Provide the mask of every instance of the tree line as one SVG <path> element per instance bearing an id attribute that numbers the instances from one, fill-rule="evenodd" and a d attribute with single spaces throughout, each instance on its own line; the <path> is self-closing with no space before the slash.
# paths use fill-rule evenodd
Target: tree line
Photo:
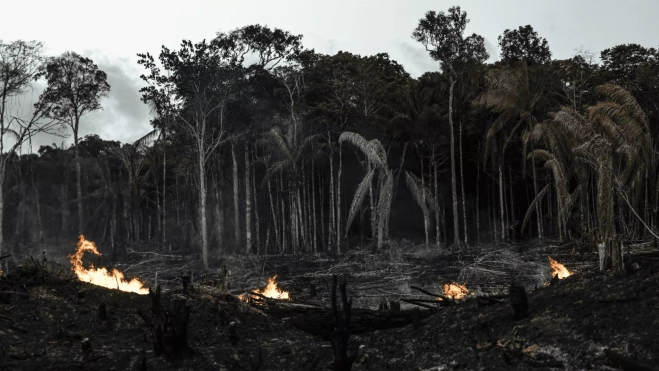
<path id="1" fill-rule="evenodd" d="M 583 241 L 600 247 L 603 264 L 619 261 L 616 235 L 632 241 L 656 236 L 659 197 L 656 136 L 659 117 L 659 52 L 636 44 L 618 45 L 600 52 L 600 63 L 586 50 L 564 60 L 553 59 L 549 45 L 530 25 L 504 30 L 498 41 L 501 59 L 490 65 L 481 35 L 466 35 L 467 13 L 454 6 L 446 12 L 428 11 L 410 34 L 437 63 L 437 69 L 414 79 L 386 53 L 364 56 L 342 51 L 328 56 L 303 47 L 302 35 L 260 25 L 246 26 L 196 43 L 185 39 L 175 50 L 163 46 L 158 56 L 138 54 L 140 66 L 144 66 L 142 100 L 151 110 L 153 131 L 131 144 L 109 141 L 94 135 L 79 138 L 80 117 L 101 108 L 101 99 L 111 91 L 104 73 L 89 59 L 70 51 L 58 57 L 44 57 L 41 42 L 0 43 L 0 122 L 2 129 L 0 168 L 0 253 L 19 251 L 46 239 L 70 244 L 75 233 L 87 233 L 118 257 L 134 244 L 146 244 L 157 250 L 199 254 L 205 267 L 221 254 L 308 253 L 340 254 L 359 245 L 382 249 L 393 240 L 406 238 L 439 249 L 534 238 Z M 23 117 L 11 110 L 12 99 L 26 91 L 36 79 L 45 79 L 46 87 L 29 115 Z M 19 149 L 39 132 L 74 136 L 72 146 L 42 146 L 37 153 L 22 154 Z"/>

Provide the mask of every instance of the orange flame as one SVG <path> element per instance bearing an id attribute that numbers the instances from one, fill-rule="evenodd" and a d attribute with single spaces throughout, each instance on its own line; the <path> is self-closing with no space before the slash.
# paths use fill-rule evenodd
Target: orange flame
<path id="1" fill-rule="evenodd" d="M 552 270 L 552 277 L 554 277 L 558 276 L 558 279 L 563 279 L 573 274 L 573 272 L 568 269 L 562 264 L 553 259 L 549 256 L 548 257 L 549 263 Z"/>
<path id="2" fill-rule="evenodd" d="M 125 280 L 123 273 L 116 269 L 108 272 L 106 268 L 95 268 L 92 264 L 89 270 L 82 266 L 82 258 L 85 252 L 89 252 L 98 255 L 102 255 L 98 250 L 94 242 L 86 240 L 83 235 L 80 235 L 75 254 L 69 255 L 71 265 L 71 269 L 77 276 L 80 281 L 92 283 L 92 284 L 113 289 L 118 289 L 122 291 L 133 292 L 139 294 L 149 294 L 148 288 L 143 288 L 144 284 L 138 278 L 134 278 L 130 281 Z"/>
<path id="3" fill-rule="evenodd" d="M 266 287 L 262 290 L 255 289 L 250 292 L 260 294 L 266 297 L 276 299 L 290 299 L 289 292 L 279 289 L 275 280 L 277 276 L 278 275 L 268 278 L 268 282 Z M 237 297 L 243 301 L 247 301 L 246 295 L 242 294 Z"/>
<path id="4" fill-rule="evenodd" d="M 444 283 L 443 288 L 444 296 L 453 298 L 454 299 L 460 299 L 468 295 L 469 291 L 466 286 L 467 285 L 463 285 L 456 283 Z"/>

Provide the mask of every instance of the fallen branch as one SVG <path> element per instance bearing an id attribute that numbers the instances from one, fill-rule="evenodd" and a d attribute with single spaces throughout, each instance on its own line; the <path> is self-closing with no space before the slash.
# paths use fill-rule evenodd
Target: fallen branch
<path id="1" fill-rule="evenodd" d="M 401 301 L 406 303 L 419 306 L 427 309 L 431 309 L 432 310 L 437 308 L 426 304 L 421 303 L 423 302 L 418 302 L 411 300 L 405 299 L 401 299 Z"/>
<path id="2" fill-rule="evenodd" d="M 432 293 L 418 287 L 414 286 L 410 286 L 410 288 L 421 292 L 427 295 L 438 297 L 445 301 L 449 301 L 450 302 L 449 298 L 445 297 L 444 295 Z"/>

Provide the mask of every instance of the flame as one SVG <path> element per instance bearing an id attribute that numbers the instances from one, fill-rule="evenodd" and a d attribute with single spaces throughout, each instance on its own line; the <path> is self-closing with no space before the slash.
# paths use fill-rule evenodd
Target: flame
<path id="1" fill-rule="evenodd" d="M 106 268 L 95 268 L 92 264 L 89 270 L 82 266 L 82 258 L 85 252 L 89 252 L 100 256 L 101 254 L 98 250 L 94 242 L 86 240 L 83 235 L 80 235 L 75 254 L 69 255 L 72 271 L 75 273 L 80 281 L 87 282 L 97 285 L 113 289 L 141 294 L 149 294 L 148 288 L 143 288 L 144 284 L 138 278 L 134 278 L 130 281 L 126 281 L 123 273 L 115 268 L 109 273 Z"/>
<path id="2" fill-rule="evenodd" d="M 563 279 L 573 274 L 573 272 L 568 269 L 562 264 L 553 259 L 549 256 L 548 257 L 549 263 L 552 270 L 552 277 L 554 277 L 558 276 L 558 279 Z"/>
<path id="3" fill-rule="evenodd" d="M 463 285 L 456 283 L 444 283 L 443 288 L 444 296 L 453 298 L 454 299 L 460 299 L 468 295 L 469 291 L 466 286 L 467 285 Z"/>
<path id="4" fill-rule="evenodd" d="M 266 287 L 262 290 L 255 289 L 250 292 L 260 294 L 266 297 L 276 299 L 290 299 L 289 292 L 279 289 L 275 280 L 277 276 L 278 275 L 268 278 L 268 282 Z M 247 294 L 242 294 L 237 296 L 241 301 L 247 301 L 248 299 Z"/>

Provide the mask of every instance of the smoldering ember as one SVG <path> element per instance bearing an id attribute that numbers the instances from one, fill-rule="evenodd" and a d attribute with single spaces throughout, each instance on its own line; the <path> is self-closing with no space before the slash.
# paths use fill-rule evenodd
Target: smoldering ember
<path id="1" fill-rule="evenodd" d="M 659 370 L 659 50 L 643 41 L 659 29 L 647 14 L 659 14 L 659 3 L 631 4 L 623 9 L 604 1 L 573 4 L 474 1 L 468 9 L 427 0 L 364 8 L 360 2 L 274 4 L 159 3 L 147 11 L 140 1 L 122 5 L 60 5 L 48 9 L 15 2 L 0 29 L 0 74 L 0 370 Z"/>

